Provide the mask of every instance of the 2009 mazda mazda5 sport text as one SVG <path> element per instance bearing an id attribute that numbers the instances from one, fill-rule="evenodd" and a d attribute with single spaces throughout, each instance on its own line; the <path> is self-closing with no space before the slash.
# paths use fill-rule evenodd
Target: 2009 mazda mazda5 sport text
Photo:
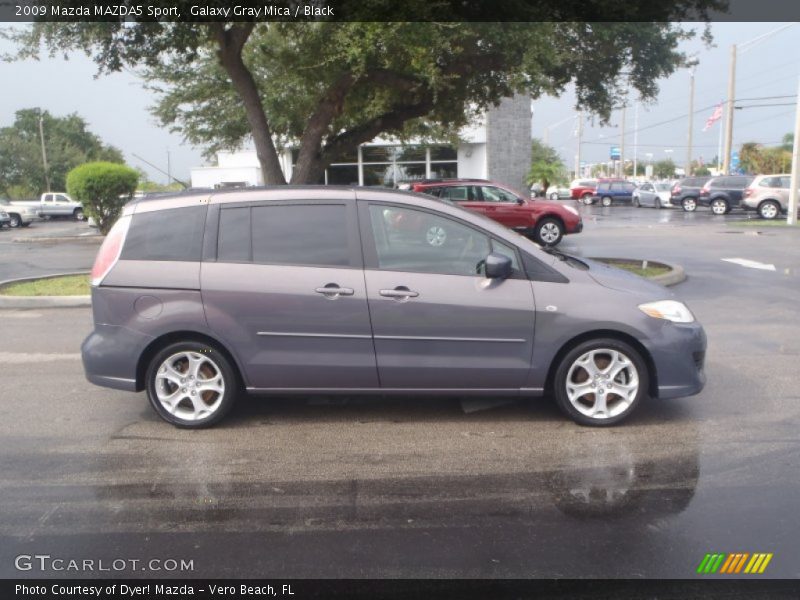
<path id="1" fill-rule="evenodd" d="M 663 287 L 598 263 L 548 251 L 485 217 L 422 195 L 369 189 L 283 186 L 271 189 L 181 195 L 131 202 L 104 241 L 91 274 L 94 330 L 81 346 L 87 378 L 95 384 L 131 391 L 145 390 L 154 409 L 167 421 L 181 427 L 205 427 L 222 419 L 241 392 L 288 394 L 343 393 L 554 396 L 562 410 L 581 425 L 611 425 L 627 417 L 646 396 L 670 398 L 697 394 L 704 386 L 705 333 L 688 308 Z"/>

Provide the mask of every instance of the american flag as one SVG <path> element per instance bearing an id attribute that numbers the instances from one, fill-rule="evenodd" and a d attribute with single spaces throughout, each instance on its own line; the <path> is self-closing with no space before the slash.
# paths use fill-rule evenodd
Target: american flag
<path id="1" fill-rule="evenodd" d="M 714 123 L 722 117 L 723 103 L 721 102 L 715 107 L 714 111 L 711 116 L 707 120 L 705 125 L 702 131 L 706 131 L 712 127 Z"/>

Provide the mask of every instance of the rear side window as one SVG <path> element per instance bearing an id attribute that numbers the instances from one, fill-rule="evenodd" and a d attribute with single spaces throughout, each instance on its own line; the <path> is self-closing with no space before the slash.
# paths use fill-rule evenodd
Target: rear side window
<path id="1" fill-rule="evenodd" d="M 124 260 L 180 261 L 200 261 L 207 206 L 203 205 L 141 213 L 133 216 L 120 258 Z"/>
<path id="2" fill-rule="evenodd" d="M 349 252 L 347 214 L 345 205 L 315 205 L 290 205 L 256 206 L 252 208 L 251 224 L 252 228 L 252 259 L 254 263 L 320 266 L 345 267 L 350 265 Z"/>

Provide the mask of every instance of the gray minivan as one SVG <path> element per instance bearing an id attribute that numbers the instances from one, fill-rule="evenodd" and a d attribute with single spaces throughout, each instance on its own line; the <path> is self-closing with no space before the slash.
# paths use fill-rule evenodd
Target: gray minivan
<path id="1" fill-rule="evenodd" d="M 671 398 L 696 394 L 704 387 L 705 332 L 688 308 L 663 287 L 617 269 L 543 248 L 483 216 L 427 196 L 380 189 L 281 186 L 272 188 L 182 194 L 130 202 L 101 246 L 92 273 L 93 330 L 81 347 L 86 376 L 94 384 L 130 391 L 145 390 L 155 411 L 178 427 L 204 427 L 220 421 L 242 391 L 259 394 L 381 394 L 554 396 L 562 410 L 581 425 L 613 425 L 628 416 L 645 396 Z"/>

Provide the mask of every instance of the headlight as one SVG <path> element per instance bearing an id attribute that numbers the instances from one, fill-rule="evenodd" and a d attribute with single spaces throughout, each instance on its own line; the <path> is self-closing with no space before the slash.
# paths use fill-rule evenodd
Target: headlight
<path id="1" fill-rule="evenodd" d="M 569 206 L 564 206 L 564 208 L 568 211 L 572 213 L 576 216 L 579 216 L 579 214 L 578 210 L 573 207 Z"/>
<path id="2" fill-rule="evenodd" d="M 639 305 L 639 309 L 646 314 L 655 318 L 668 320 L 677 323 L 690 323 L 696 321 L 693 315 L 686 305 L 681 302 L 672 300 L 663 300 Z"/>

